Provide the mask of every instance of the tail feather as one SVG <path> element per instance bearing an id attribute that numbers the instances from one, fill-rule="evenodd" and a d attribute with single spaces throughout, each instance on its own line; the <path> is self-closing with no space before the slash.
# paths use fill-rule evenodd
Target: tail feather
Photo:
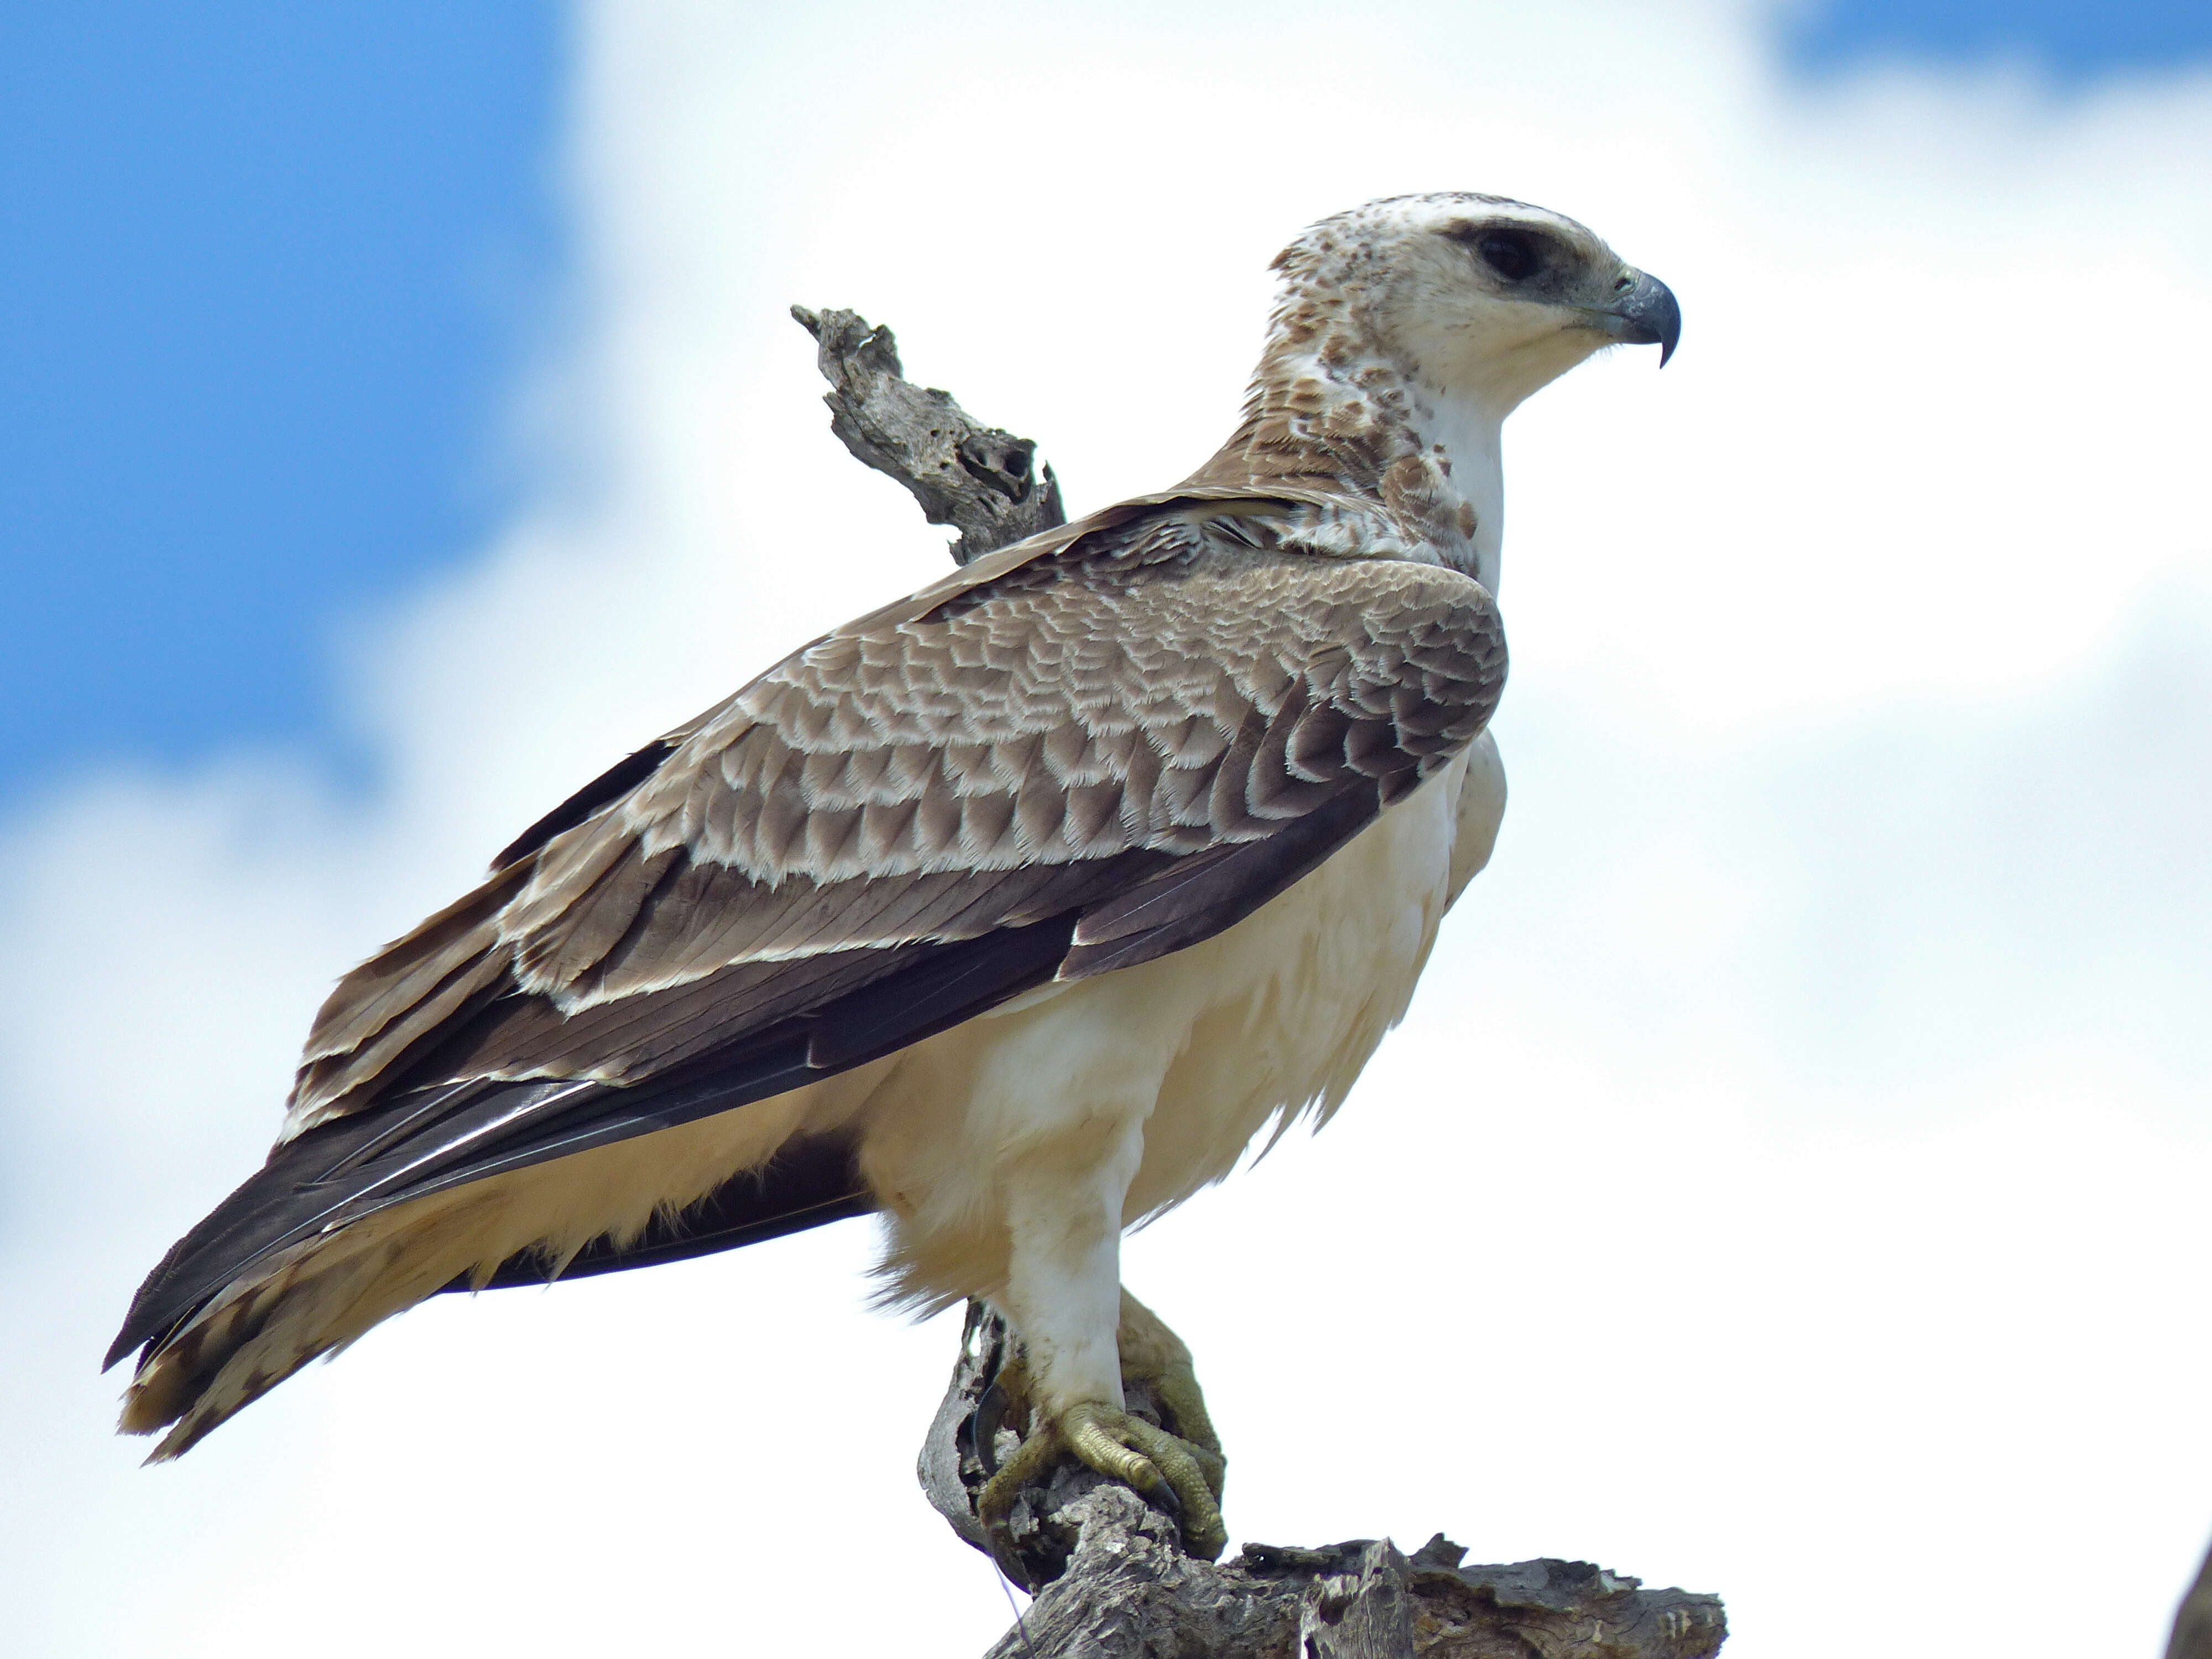
<path id="1" fill-rule="evenodd" d="M 166 1340 L 151 1346 L 126 1393 L 119 1427 L 124 1432 L 149 1434 L 168 1430 L 147 1462 L 171 1460 L 314 1358 L 342 1348 L 385 1318 L 429 1296 L 471 1265 L 474 1241 L 450 1224 L 401 1237 L 379 1216 L 281 1257 L 194 1316 Z"/>
<path id="2" fill-rule="evenodd" d="M 118 1425 L 125 1433 L 164 1434 L 148 1462 L 172 1459 L 313 1359 L 341 1350 L 383 1320 L 447 1289 L 530 1284 L 672 1260 L 762 1240 L 866 1212 L 872 1206 L 843 1136 L 790 1134 L 798 1102 L 779 1109 L 726 1114 L 615 1146 L 404 1202 L 243 1261 L 228 1283 L 168 1325 L 126 1337 L 145 1342 Z M 870 1085 L 851 1073 L 855 1093 Z"/>

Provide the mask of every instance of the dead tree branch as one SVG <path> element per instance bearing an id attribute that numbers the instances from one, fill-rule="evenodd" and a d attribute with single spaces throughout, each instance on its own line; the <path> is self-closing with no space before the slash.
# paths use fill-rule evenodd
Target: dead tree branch
<path id="1" fill-rule="evenodd" d="M 1710 1659 L 1726 1638 L 1725 1613 L 1717 1596 L 1654 1589 L 1587 1563 L 1544 1559 L 1505 1565 L 1462 1566 L 1463 1550 L 1438 1534 L 1409 1559 L 1389 1540 L 1357 1540 L 1315 1549 L 1253 1544 L 1220 1565 L 1184 1554 L 1176 1519 L 1127 1488 L 1081 1468 L 1061 1467 L 1024 1492 L 1013 1512 L 1012 1547 L 996 1553 L 975 1513 L 976 1493 L 1019 1437 L 1000 1422 L 1005 1398 L 994 1386 L 1016 1341 L 995 1310 L 971 1302 L 957 1364 L 919 1458 L 919 1478 L 930 1501 L 962 1539 L 995 1558 L 1014 1583 L 1036 1590 L 1031 1607 L 987 1659 Z M 835 433 L 857 459 L 908 488 L 930 521 L 959 530 L 951 554 L 961 564 L 1063 522 L 1066 518 L 1052 469 L 1036 462 L 1035 442 L 975 422 L 945 392 L 917 388 L 903 378 L 891 333 L 849 311 L 792 309 L 816 339 Z M 1132 1413 L 1159 1420 L 1139 1389 L 1126 1401 Z"/>
<path id="2" fill-rule="evenodd" d="M 854 312 L 831 309 L 817 313 L 794 305 L 792 314 L 817 340 L 817 364 L 833 389 L 823 398 L 832 410 L 832 430 L 857 459 L 903 484 L 915 497 L 928 522 L 957 529 L 951 556 L 960 564 L 1066 521 L 1059 487 L 1050 466 L 1035 465 L 1035 442 L 973 421 L 946 392 L 917 387 L 904 379 L 891 330 L 871 325 Z"/>
<path id="3" fill-rule="evenodd" d="M 1437 1534 L 1409 1559 L 1389 1540 L 1355 1540 L 1311 1550 L 1250 1543 L 1237 1558 L 1218 1566 L 1182 1554 L 1176 1524 L 1125 1487 L 1103 1483 L 1054 1517 L 1074 1525 L 1079 1539 L 1066 1572 L 1040 1592 L 1022 1622 L 993 1649 L 988 1659 L 1027 1659 L 1027 1653 L 1099 1659 L 1709 1659 L 1726 1637 L 1720 1600 L 1673 1589 L 1651 1591 L 1586 1563 L 1541 1559 L 1508 1566 L 1461 1566 L 1462 1547 Z"/>

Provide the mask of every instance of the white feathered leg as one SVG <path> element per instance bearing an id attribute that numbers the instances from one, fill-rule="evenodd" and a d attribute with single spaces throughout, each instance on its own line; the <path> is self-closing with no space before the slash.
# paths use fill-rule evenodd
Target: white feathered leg
<path id="1" fill-rule="evenodd" d="M 1010 1252 L 1008 1281 L 1000 1303 L 1027 1350 L 1030 1396 L 1052 1416 L 1083 1402 L 1122 1407 L 1117 1335 L 1120 1316 L 1119 1249 L 1126 1194 L 1142 1157 L 1142 1123 L 1095 1119 L 1050 1146 L 1033 1152 L 1001 1174 Z"/>
<path id="2" fill-rule="evenodd" d="M 1071 1126 L 1068 1133 L 1008 1164 L 1000 1175 L 1010 1237 L 1010 1269 L 1002 1306 L 1023 1344 L 1026 1361 L 1019 1385 L 1030 1408 L 1030 1431 L 1024 1444 L 985 1487 L 978 1507 L 981 1520 L 995 1532 L 1004 1528 L 1022 1487 L 1064 1453 L 1146 1493 L 1166 1493 L 1179 1510 L 1186 1546 L 1205 1559 L 1216 1558 L 1227 1541 L 1217 1498 L 1218 1466 L 1211 1480 L 1196 1448 L 1125 1410 L 1119 1340 L 1125 1311 L 1119 1277 L 1119 1247 L 1126 1194 L 1143 1156 L 1143 1119 L 1098 1115 Z"/>

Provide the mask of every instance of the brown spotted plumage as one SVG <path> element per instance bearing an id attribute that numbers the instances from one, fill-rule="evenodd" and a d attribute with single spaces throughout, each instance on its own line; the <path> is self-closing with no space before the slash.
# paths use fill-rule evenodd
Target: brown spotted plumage
<path id="1" fill-rule="evenodd" d="M 142 1287 L 110 1359 L 142 1349 L 124 1426 L 169 1431 L 155 1455 L 173 1455 L 303 1363 L 440 1288 L 642 1264 L 875 1209 L 890 1218 L 892 1293 L 927 1304 L 968 1293 L 1000 1298 L 1024 1332 L 1047 1401 L 1108 1397 L 1079 1341 L 1101 1269 L 1029 1243 L 1064 1182 L 1071 1214 L 1097 1203 L 1104 1237 L 1220 1174 L 1267 1119 L 1335 1103 L 1407 995 L 1442 908 L 1486 855 L 1503 792 L 1485 730 L 1505 680 L 1493 532 L 1454 446 L 1486 415 L 1459 408 L 1416 327 L 1463 268 L 1469 223 L 1534 225 L 1588 269 L 1576 294 L 1612 292 L 1618 261 L 1572 222 L 1484 197 L 1385 203 L 1316 228 L 1284 258 L 1287 289 L 1239 433 L 1182 488 L 1129 501 L 979 561 L 799 650 L 714 708 L 623 762 L 503 851 L 485 884 L 347 975 L 318 1015 L 270 1160 L 174 1249 Z M 1212 1043 L 1260 1043 L 1224 1073 Z"/>

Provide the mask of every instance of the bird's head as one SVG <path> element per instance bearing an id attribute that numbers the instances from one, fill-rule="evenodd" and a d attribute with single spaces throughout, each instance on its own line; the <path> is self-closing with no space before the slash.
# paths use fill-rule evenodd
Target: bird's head
<path id="1" fill-rule="evenodd" d="M 1609 343 L 1656 343 L 1662 365 L 1674 351 L 1681 326 L 1678 305 L 1664 283 L 1631 266 L 1587 228 L 1555 212 L 1501 198 L 1450 192 L 1385 198 L 1313 225 L 1277 258 L 1285 284 L 1276 331 L 1310 335 L 1325 354 L 1334 334 L 1336 351 L 1386 356 L 1435 390 L 1468 396 L 1498 418 L 1533 392 Z"/>

